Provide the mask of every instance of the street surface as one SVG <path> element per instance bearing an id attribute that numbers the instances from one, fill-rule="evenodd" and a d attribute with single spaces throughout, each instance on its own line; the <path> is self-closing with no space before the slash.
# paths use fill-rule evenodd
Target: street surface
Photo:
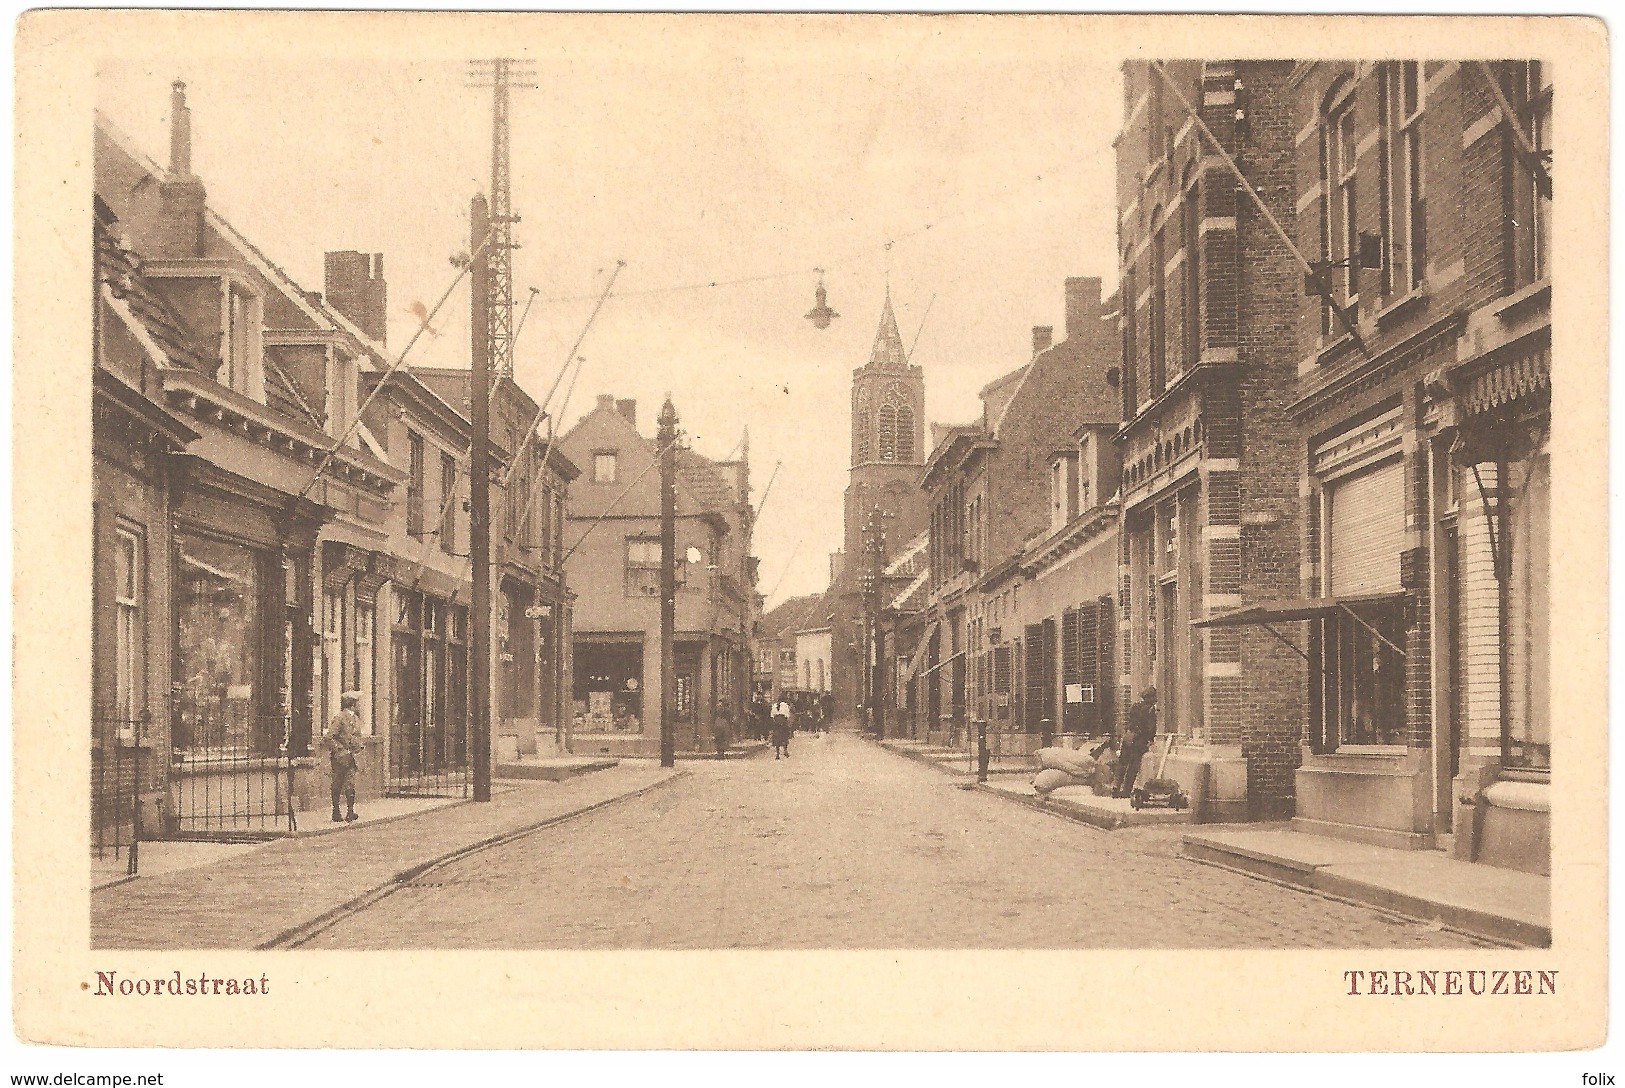
<path id="1" fill-rule="evenodd" d="M 445 948 L 577 949 L 1086 948 L 1420 948 L 1480 946 L 1474 939 L 1366 908 L 1311 895 L 1177 857 L 1181 827 L 1102 832 L 979 792 L 959 790 L 957 780 L 847 733 L 795 737 L 791 758 L 684 763 L 688 776 L 652 792 L 438 869 L 320 934 L 306 947 L 366 949 Z"/>

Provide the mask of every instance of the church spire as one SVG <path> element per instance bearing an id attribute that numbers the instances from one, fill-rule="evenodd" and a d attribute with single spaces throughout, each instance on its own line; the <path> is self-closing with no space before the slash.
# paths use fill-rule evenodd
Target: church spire
<path id="1" fill-rule="evenodd" d="M 904 349 L 894 313 L 888 285 L 883 308 L 872 351 L 869 366 L 884 369 L 902 369 L 907 363 L 906 353 Z"/>

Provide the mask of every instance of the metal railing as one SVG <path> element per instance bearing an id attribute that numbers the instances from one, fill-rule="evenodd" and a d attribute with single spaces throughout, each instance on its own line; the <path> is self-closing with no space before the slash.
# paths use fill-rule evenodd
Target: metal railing
<path id="1" fill-rule="evenodd" d="M 296 754 L 290 748 L 291 719 L 285 715 L 184 715 L 178 726 L 169 764 L 164 836 L 178 838 L 266 837 L 296 831 L 295 798 Z"/>

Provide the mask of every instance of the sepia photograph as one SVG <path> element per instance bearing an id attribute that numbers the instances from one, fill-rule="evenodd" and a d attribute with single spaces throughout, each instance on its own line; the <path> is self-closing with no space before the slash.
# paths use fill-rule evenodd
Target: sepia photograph
<path id="1" fill-rule="evenodd" d="M 651 963 L 661 1003 L 753 1001 L 746 974 L 827 995 L 860 979 L 869 1003 L 799 1021 L 604 1026 L 589 1002 L 530 1038 L 373 1024 L 342 1045 L 933 1049 L 1357 1049 L 1364 1017 L 1410 1021 L 1383 1049 L 1570 1049 L 1601 1044 L 1606 1005 L 1606 497 L 1603 492 L 1604 360 L 1606 209 L 1557 211 L 1554 174 L 1577 210 L 1581 168 L 1605 191 L 1606 159 L 1561 118 L 1606 136 L 1606 30 L 1584 19 L 1360 20 L 1166 17 L 564 16 L 34 12 L 19 21 L 17 159 L 37 145 L 74 172 L 20 181 L 15 446 L 23 475 L 29 431 L 74 435 L 46 517 L 17 489 L 16 707 L 45 706 L 35 783 L 18 736 L 17 923 L 57 926 L 55 992 L 14 990 L 24 1040 L 105 1045 L 327 1045 L 297 1030 L 280 1043 L 234 1025 L 448 969 L 472 988 L 475 963 L 498 963 L 530 1002 L 560 963 L 607 996 Z M 900 971 L 977 971 L 990 953 L 1049 1010 L 1016 1033 L 866 1035 L 857 1020 L 933 1016 L 857 966 L 896 953 Z M 1139 1003 L 1299 1003 L 1304 1023 L 1216 1043 L 1202 1030 L 1040 1040 L 1041 1024 L 1121 1004 L 1130 977 Z M 31 341 L 23 236 L 32 213 L 52 216 L 53 308 L 79 323 Z M 27 881 L 33 800 L 53 813 L 48 882 Z M 1055 967 L 1117 979 L 1118 986 L 1055 991 Z M 1237 963 L 1316 979 L 1250 989 Z M 46 75 L 72 70 L 72 92 L 43 102 Z"/>

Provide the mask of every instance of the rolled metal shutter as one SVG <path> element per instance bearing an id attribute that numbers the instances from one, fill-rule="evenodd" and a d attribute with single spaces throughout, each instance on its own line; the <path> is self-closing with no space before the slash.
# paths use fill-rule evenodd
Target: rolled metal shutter
<path id="1" fill-rule="evenodd" d="M 1397 458 L 1336 483 L 1330 489 L 1329 589 L 1332 596 L 1400 591 L 1400 554 L 1406 543 L 1404 461 Z"/>

